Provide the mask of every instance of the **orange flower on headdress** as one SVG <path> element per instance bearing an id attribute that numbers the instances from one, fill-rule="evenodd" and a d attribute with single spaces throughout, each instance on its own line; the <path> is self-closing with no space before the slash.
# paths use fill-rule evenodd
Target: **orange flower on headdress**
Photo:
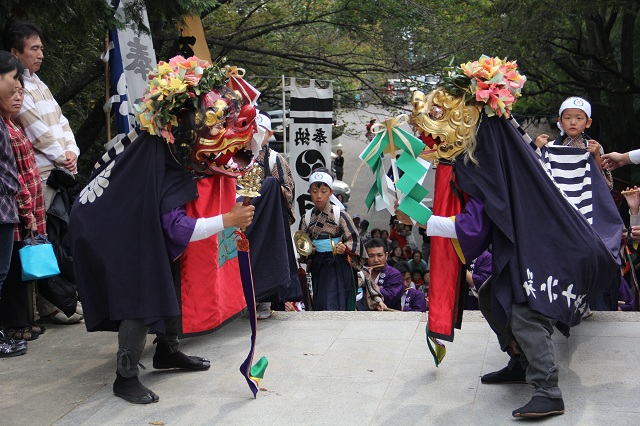
<path id="1" fill-rule="evenodd" d="M 519 97 L 526 78 L 517 71 L 517 62 L 504 59 L 482 55 L 478 61 L 468 62 L 460 66 L 462 71 L 470 80 L 468 92 L 477 100 L 486 104 L 485 109 L 486 115 L 510 116 L 512 107 Z"/>
<path id="2" fill-rule="evenodd" d="M 200 95 L 211 91 L 215 87 L 222 86 L 226 80 L 226 76 L 219 66 L 211 64 L 194 56 L 186 59 L 181 56 L 172 57 L 168 62 L 160 61 L 155 69 L 148 74 L 149 83 L 143 96 L 141 105 L 136 107 L 141 127 L 153 135 L 161 135 L 169 144 L 175 141 L 172 131 L 173 127 L 178 125 L 177 113 L 186 108 L 197 107 Z"/>

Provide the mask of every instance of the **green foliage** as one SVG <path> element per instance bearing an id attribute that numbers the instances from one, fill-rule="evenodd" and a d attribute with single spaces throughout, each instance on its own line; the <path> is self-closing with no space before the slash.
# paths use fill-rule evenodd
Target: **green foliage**
<path id="1" fill-rule="evenodd" d="M 640 70 L 640 38 L 637 33 L 639 1 L 635 0 L 467 0 L 231 0 L 227 1 L 189 0 L 166 2 L 134 0 L 127 10 L 127 22 L 142 31 L 150 30 L 158 58 L 167 60 L 175 51 L 176 24 L 184 14 L 201 15 L 213 60 L 227 57 L 227 63 L 246 69 L 248 78 L 263 94 L 261 102 L 277 102 L 280 98 L 280 75 L 333 81 L 336 99 L 353 99 L 356 93 L 366 93 L 369 101 L 383 102 L 382 89 L 386 79 L 425 75 L 444 76 L 442 70 L 450 64 L 454 66 L 478 58 L 483 54 L 517 60 L 521 71 L 529 78 L 514 113 L 522 119 L 555 118 L 559 104 L 568 95 L 586 96 L 594 106 L 594 124 L 589 133 L 604 144 L 606 150 L 625 151 L 635 146 L 640 129 L 640 103 L 638 77 Z M 93 109 L 104 101 L 104 77 L 97 68 L 107 29 L 116 24 L 108 4 L 100 0 L 5 0 L 0 26 L 13 19 L 34 21 L 45 29 L 46 58 L 40 76 L 62 102 L 64 112 L 77 130 L 90 116 Z M 144 4 L 148 8 L 150 28 L 142 28 L 139 11 Z"/>

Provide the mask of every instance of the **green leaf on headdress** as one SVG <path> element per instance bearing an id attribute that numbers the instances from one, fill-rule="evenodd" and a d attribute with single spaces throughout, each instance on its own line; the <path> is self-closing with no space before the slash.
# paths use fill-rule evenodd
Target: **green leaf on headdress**
<path id="1" fill-rule="evenodd" d="M 447 76 L 443 77 L 443 83 L 442 85 L 446 91 L 455 96 L 462 96 L 469 92 L 469 88 L 471 84 L 471 79 L 464 74 L 460 74 L 455 71 L 450 71 Z"/>

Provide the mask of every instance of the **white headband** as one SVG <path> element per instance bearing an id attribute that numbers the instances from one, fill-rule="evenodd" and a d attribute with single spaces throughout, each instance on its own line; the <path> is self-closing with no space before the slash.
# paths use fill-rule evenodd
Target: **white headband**
<path id="1" fill-rule="evenodd" d="M 328 173 L 322 172 L 312 172 L 312 173 L 309 179 L 309 183 L 310 185 L 317 182 L 322 182 L 326 184 L 332 189 L 333 189 L 333 179 Z"/>
<path id="2" fill-rule="evenodd" d="M 327 184 L 333 191 L 333 179 L 328 173 L 322 172 L 317 172 L 312 172 L 312 173 L 309 179 L 309 183 L 310 185 L 317 182 L 321 182 Z M 341 201 L 333 193 L 329 199 L 330 203 L 339 206 L 344 211 L 345 207 Z"/>
<path id="3" fill-rule="evenodd" d="M 559 110 L 559 116 L 561 117 L 564 110 L 569 109 L 573 109 L 573 108 L 582 110 L 587 116 L 587 119 L 591 118 L 591 111 L 592 113 L 591 105 L 585 99 L 578 97 L 570 97 L 563 102 Z"/>
<path id="4" fill-rule="evenodd" d="M 258 110 L 256 110 L 256 118 L 255 118 L 257 125 L 267 130 L 268 131 L 272 131 L 272 128 L 271 121 L 268 117 L 263 114 L 260 114 Z"/>

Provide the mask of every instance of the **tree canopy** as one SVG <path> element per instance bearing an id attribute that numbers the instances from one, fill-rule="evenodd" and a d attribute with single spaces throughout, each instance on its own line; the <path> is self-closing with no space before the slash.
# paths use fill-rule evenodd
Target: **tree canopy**
<path id="1" fill-rule="evenodd" d="M 177 2 L 133 0 L 127 10 L 127 21 L 141 30 L 151 32 L 158 59 L 167 59 L 174 54 L 180 16 L 190 15 L 201 16 L 212 58 L 245 68 L 250 81 L 260 89 L 266 102 L 279 98 L 279 76 L 333 80 L 337 99 L 352 99 L 355 93 L 365 92 L 372 102 L 386 102 L 382 90 L 385 79 L 438 74 L 449 63 L 457 64 L 478 58 L 482 54 L 516 59 L 528 80 L 514 113 L 523 118 L 556 120 L 558 107 L 564 98 L 571 95 L 584 96 L 593 103 L 594 126 L 588 133 L 602 143 L 606 151 L 626 151 L 637 147 L 640 116 L 639 54 L 640 40 L 637 36 L 639 3 L 635 0 L 477 0 L 461 1 L 439 0 L 227 0 L 184 0 Z M 104 49 L 107 30 L 117 24 L 109 3 L 97 0 L 5 0 L 0 25 L 15 20 L 33 21 L 45 30 L 46 57 L 40 76 L 49 86 L 71 122 L 86 163 L 91 164 L 98 155 L 105 140 L 103 111 L 105 71 L 100 55 Z M 148 9 L 150 28 L 142 27 L 139 12 L 144 5 Z M 619 170 L 618 174 L 629 181 L 632 168 Z"/>

